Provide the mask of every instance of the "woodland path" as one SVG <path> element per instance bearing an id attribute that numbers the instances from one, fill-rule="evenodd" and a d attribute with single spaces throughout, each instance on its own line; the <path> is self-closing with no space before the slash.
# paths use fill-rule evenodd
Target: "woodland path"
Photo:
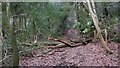
<path id="1" fill-rule="evenodd" d="M 65 65 L 70 66 L 118 66 L 118 47 L 119 43 L 111 42 L 112 43 L 108 43 L 108 45 L 110 48 L 115 54 L 107 54 L 100 43 L 88 43 L 88 44 L 84 46 L 80 46 L 72 48 L 68 47 L 63 48 L 59 48 L 53 49 L 51 54 L 42 54 L 40 50 L 41 49 L 34 50 L 32 53 L 33 56 L 31 57 L 26 56 L 25 58 L 25 56 L 21 57 L 20 62 L 20 66 L 42 66 L 40 65 L 45 66 L 67 66 Z"/>

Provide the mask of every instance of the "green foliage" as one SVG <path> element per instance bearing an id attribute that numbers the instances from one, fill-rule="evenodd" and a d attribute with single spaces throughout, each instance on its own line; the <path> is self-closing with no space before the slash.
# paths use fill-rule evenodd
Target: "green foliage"
<path id="1" fill-rule="evenodd" d="M 75 10 L 77 21 L 78 22 L 74 24 L 73 27 L 74 28 L 80 31 L 81 33 L 90 35 L 91 36 L 95 27 L 94 27 L 92 19 L 90 15 L 89 14 L 88 8 L 86 3 L 80 3 L 80 5 L 77 5 L 77 3 L 74 3 L 78 6 L 73 5 L 72 3 L 68 3 L 60 2 L 61 3 L 55 2 L 35 2 L 37 3 L 31 2 L 19 2 L 21 3 L 15 2 L 10 2 L 10 4 L 9 9 L 10 7 L 9 13 L 10 17 L 8 17 L 7 16 L 6 7 L 7 7 L 6 3 L 2 3 L 2 25 L 3 35 L 4 33 L 7 37 L 6 41 L 7 40 L 9 41 L 10 37 L 7 35 L 10 34 L 9 31 L 8 26 L 9 28 L 9 20 L 11 16 L 15 15 L 26 14 L 28 15 L 25 17 L 17 17 L 16 20 L 15 24 L 16 40 L 18 44 L 21 43 L 33 43 L 36 39 L 39 41 L 47 40 L 48 37 L 56 37 L 61 36 L 62 31 L 66 30 L 64 29 L 69 29 L 67 26 L 70 24 L 72 24 L 67 21 L 66 20 L 66 16 L 71 16 L 69 15 L 70 11 Z M 102 24 L 100 24 L 100 25 L 102 29 L 106 28 L 108 31 L 109 32 L 113 29 L 113 25 L 117 23 L 119 23 L 119 17 L 120 13 L 118 12 L 120 7 L 118 3 L 99 3 L 99 7 L 98 5 L 96 9 L 97 10 L 97 14 L 99 19 Z M 103 13 L 104 8 L 109 8 L 109 16 L 105 16 Z M 24 50 L 35 48 L 36 47 L 23 47 L 20 45 L 19 44 L 19 48 L 21 48 Z M 97 5 L 98 3 L 94 4 Z M 109 7 L 107 6 L 112 5 Z M 117 40 L 119 39 L 117 38 L 116 38 Z M 80 7 L 79 9 L 77 8 Z M 62 27 L 61 25 L 62 23 Z M 70 28 L 72 28 L 71 26 Z M 111 32 L 110 34 L 112 34 Z M 8 41 L 7 43 L 9 43 Z M 115 10 L 112 10 L 113 9 Z M 19 32 L 16 32 L 17 31 Z"/>
<path id="2" fill-rule="evenodd" d="M 77 23 L 73 25 L 73 29 L 74 28 L 78 30 L 82 33 L 87 34 L 91 36 L 93 33 L 94 27 L 93 22 L 89 21 L 89 22 L 86 23 L 88 24 L 85 24 L 78 22 Z"/>
<path id="3" fill-rule="evenodd" d="M 77 11 L 79 13 L 78 16 L 78 22 L 73 25 L 73 29 L 74 28 L 78 30 L 82 33 L 84 34 L 88 34 L 90 36 L 93 34 L 94 28 L 93 22 L 91 17 L 89 15 L 88 9 L 86 5 L 85 3 L 84 5 L 79 7 L 82 8 Z"/>
<path id="4" fill-rule="evenodd" d="M 35 4 L 37 3 L 33 4 L 35 3 L 30 3 L 29 9 L 27 11 L 28 14 L 29 12 L 32 18 L 30 21 L 31 22 L 35 22 L 36 24 L 36 29 L 40 29 L 36 31 L 40 31 L 41 34 L 42 32 L 42 36 L 43 34 L 45 39 L 45 36 L 52 36 L 57 35 L 57 31 L 59 26 L 61 22 L 62 16 L 63 18 L 66 14 L 68 9 L 67 7 L 69 7 L 64 4 L 62 5 L 58 3 L 39 3 Z M 27 26 L 30 27 L 32 26 Z M 28 2 L 27 4 L 29 4 Z"/>

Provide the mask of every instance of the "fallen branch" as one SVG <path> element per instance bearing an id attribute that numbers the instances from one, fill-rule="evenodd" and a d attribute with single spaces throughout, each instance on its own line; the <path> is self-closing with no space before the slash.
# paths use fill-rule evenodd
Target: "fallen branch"
<path id="1" fill-rule="evenodd" d="M 52 40 L 60 42 L 64 44 L 69 47 L 74 47 L 72 44 L 65 42 L 62 40 L 52 38 L 48 38 L 48 40 Z"/>
<path id="2" fill-rule="evenodd" d="M 56 39 L 52 38 L 48 38 L 48 40 L 52 40 L 61 42 L 62 43 L 64 44 L 58 44 L 57 46 L 61 47 L 66 45 L 70 47 L 74 47 L 82 45 L 85 45 L 91 41 L 93 40 L 91 39 L 89 39 L 78 43 L 77 44 L 75 40 L 73 43 L 73 41 L 68 43 L 63 41 L 63 40 Z M 75 43 L 76 43 L 76 44 L 75 45 Z"/>
<path id="3" fill-rule="evenodd" d="M 60 42 L 48 41 L 41 41 L 43 42 L 39 42 L 38 44 L 42 44 L 50 46 L 55 45 L 61 44 L 60 43 Z"/>
<path id="4" fill-rule="evenodd" d="M 55 46 L 46 46 L 46 48 L 51 48 L 52 49 L 59 48 L 66 47 L 64 43 L 60 43 L 62 44 L 59 44 Z M 82 43 L 78 43 L 76 44 L 72 44 L 70 45 L 75 45 L 71 47 L 76 47 L 84 44 Z"/>
<path id="5" fill-rule="evenodd" d="M 44 45 L 48 45 L 48 46 L 60 44 L 60 42 L 56 42 L 48 41 L 41 41 L 43 42 L 35 43 L 20 43 L 20 45 L 29 46 L 37 46 L 43 44 Z"/>
<path id="6" fill-rule="evenodd" d="M 65 47 L 65 44 L 61 43 L 62 44 L 59 44 L 55 46 L 46 46 L 46 48 L 47 48 L 50 49 L 48 48 L 52 49 Z"/>
<path id="7" fill-rule="evenodd" d="M 32 45 L 37 46 L 37 44 L 31 43 L 20 43 L 20 45 L 29 46 L 34 46 Z"/>

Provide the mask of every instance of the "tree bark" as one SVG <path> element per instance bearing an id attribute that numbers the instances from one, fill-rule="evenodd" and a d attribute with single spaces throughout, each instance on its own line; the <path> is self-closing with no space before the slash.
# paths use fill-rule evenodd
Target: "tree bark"
<path id="1" fill-rule="evenodd" d="M 7 15 L 9 22 L 9 34 L 10 40 L 10 44 L 13 50 L 12 57 L 13 62 L 12 60 L 13 66 L 18 66 L 15 68 L 18 68 L 19 64 L 19 51 L 17 45 L 16 37 L 15 30 L 15 22 L 13 17 L 9 17 L 11 16 L 10 13 L 11 15 L 10 10 L 10 3 L 7 3 Z"/>

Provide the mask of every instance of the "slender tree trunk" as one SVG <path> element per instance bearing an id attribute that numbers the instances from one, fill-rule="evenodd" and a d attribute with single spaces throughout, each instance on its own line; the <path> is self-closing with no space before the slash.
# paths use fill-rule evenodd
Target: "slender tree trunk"
<path id="1" fill-rule="evenodd" d="M 95 9 L 94 3 L 93 0 L 91 0 L 92 4 L 92 5 L 91 7 L 90 0 L 87 0 L 89 10 L 91 15 L 96 29 L 99 37 L 103 46 L 106 50 L 107 52 L 112 53 L 112 51 L 108 48 L 107 44 L 104 40 L 103 35 L 102 37 L 101 31 L 98 25 L 99 22 L 97 16 Z"/>
<path id="2" fill-rule="evenodd" d="M 15 26 L 14 25 L 15 22 L 13 21 L 13 24 L 10 29 L 12 31 L 10 32 L 11 40 L 10 41 L 13 50 L 13 58 L 12 59 L 13 59 L 13 66 L 19 66 L 19 51 L 17 46 L 17 42 L 16 42 Z M 12 18 L 11 18 L 12 19 Z M 14 20 L 14 19 L 13 20 Z M 10 21 L 11 22 L 11 21 Z"/>
<path id="3" fill-rule="evenodd" d="M 13 62 L 12 60 L 13 66 L 20 66 L 19 65 L 19 51 L 17 45 L 16 39 L 15 28 L 15 20 L 13 16 L 11 19 L 11 17 L 10 13 L 11 15 L 10 10 L 10 3 L 7 3 L 7 15 L 9 22 L 9 32 L 10 44 L 13 50 L 12 57 Z M 18 67 L 16 67 L 16 68 L 17 68 Z"/>

